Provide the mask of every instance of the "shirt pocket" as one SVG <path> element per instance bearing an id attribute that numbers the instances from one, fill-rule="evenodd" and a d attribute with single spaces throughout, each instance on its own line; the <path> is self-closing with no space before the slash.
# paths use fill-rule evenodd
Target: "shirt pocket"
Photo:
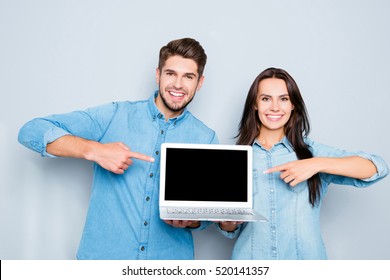
<path id="1" fill-rule="evenodd" d="M 288 184 L 286 184 L 286 186 L 290 192 L 291 191 L 297 193 L 299 193 L 307 189 L 308 188 L 307 181 L 304 181 L 293 187 Z"/>

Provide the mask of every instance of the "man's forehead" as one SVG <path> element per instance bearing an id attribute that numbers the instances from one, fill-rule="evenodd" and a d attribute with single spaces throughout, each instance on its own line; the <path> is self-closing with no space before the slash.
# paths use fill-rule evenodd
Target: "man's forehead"
<path id="1" fill-rule="evenodd" d="M 193 74 L 198 75 L 198 71 L 197 73 L 198 68 L 196 62 L 192 59 L 182 58 L 184 57 L 178 56 L 173 56 L 169 58 L 168 58 L 165 63 L 162 69 L 162 71 L 170 71 L 174 72 L 181 73 Z"/>

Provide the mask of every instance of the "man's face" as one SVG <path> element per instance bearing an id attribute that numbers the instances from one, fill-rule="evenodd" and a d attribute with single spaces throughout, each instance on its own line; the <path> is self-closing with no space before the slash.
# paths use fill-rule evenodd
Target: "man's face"
<path id="1" fill-rule="evenodd" d="M 199 80 L 197 65 L 192 59 L 187 59 L 180 56 L 173 56 L 168 58 L 161 71 L 157 67 L 156 72 L 156 80 L 159 85 L 159 94 L 156 100 L 157 106 L 167 119 L 180 115 L 183 110 L 192 100 L 197 90 L 201 88 L 204 79 L 203 75 Z"/>

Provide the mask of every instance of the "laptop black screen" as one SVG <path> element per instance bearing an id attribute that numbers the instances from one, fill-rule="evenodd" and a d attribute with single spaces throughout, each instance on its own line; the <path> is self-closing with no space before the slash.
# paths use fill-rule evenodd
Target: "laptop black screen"
<path id="1" fill-rule="evenodd" d="M 244 150 L 225 150 L 203 149 L 179 148 L 167 148 L 166 154 L 165 195 L 166 200 L 208 201 L 215 201 L 220 202 L 224 201 L 231 202 L 243 202 L 247 201 L 248 168 L 248 152 Z"/>

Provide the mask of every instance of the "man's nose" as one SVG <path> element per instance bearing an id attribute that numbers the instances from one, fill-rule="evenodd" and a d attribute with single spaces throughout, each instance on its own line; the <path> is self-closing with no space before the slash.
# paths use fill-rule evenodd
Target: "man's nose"
<path id="1" fill-rule="evenodd" d="M 173 86 L 176 88 L 181 88 L 182 86 L 182 79 L 180 77 L 176 77 L 174 81 L 173 82 Z"/>

